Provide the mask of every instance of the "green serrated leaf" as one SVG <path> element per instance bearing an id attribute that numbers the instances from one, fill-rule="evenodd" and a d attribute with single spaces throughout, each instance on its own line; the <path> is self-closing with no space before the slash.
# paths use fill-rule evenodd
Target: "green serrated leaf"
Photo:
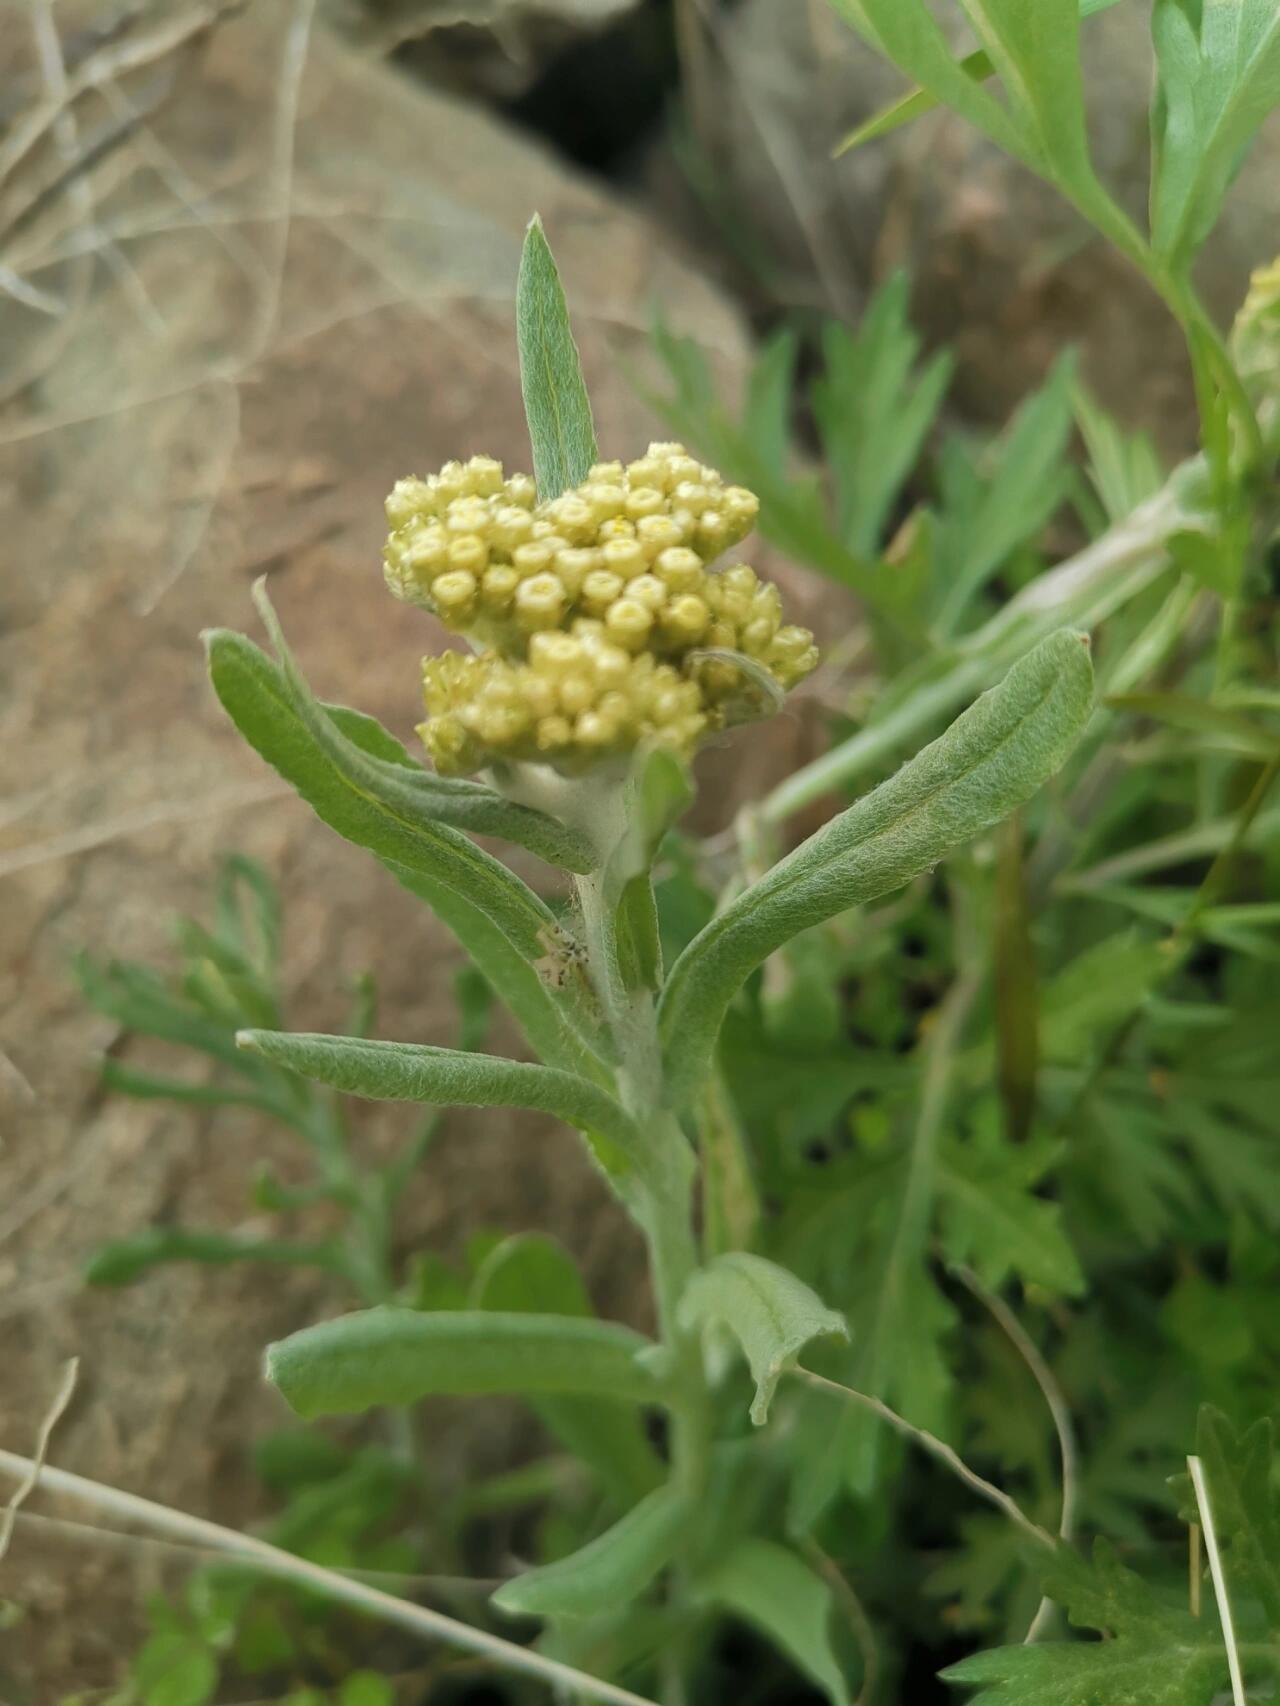
<path id="1" fill-rule="evenodd" d="M 786 1547 L 765 1539 L 750 1539 L 739 1543 L 720 1564 L 697 1582 L 699 1595 L 758 1628 L 836 1706 L 848 1706 L 849 1693 L 833 1646 L 830 1629 L 833 1605 L 831 1589 L 810 1567 Z"/>
<path id="2" fill-rule="evenodd" d="M 651 1343 L 628 1328 L 595 1320 L 534 1314 L 458 1311 L 425 1314 L 407 1309 L 383 1307 L 350 1314 L 301 1331 L 268 1347 L 265 1371 L 295 1412 L 307 1419 L 322 1415 L 359 1413 L 376 1405 L 407 1405 L 427 1396 L 543 1393 L 600 1394 L 642 1402 L 659 1402 L 663 1389 L 639 1356 Z"/>
<path id="3" fill-rule="evenodd" d="M 494 1604 L 507 1613 L 547 1617 L 587 1617 L 626 1606 L 643 1592 L 677 1555 L 698 1507 L 688 1490 L 671 1482 L 651 1492 L 609 1529 L 566 1558 L 527 1572 L 502 1586 L 492 1596 Z"/>
<path id="4" fill-rule="evenodd" d="M 908 321 L 909 287 L 905 274 L 898 273 L 875 293 L 855 333 L 833 322 L 823 335 L 824 374 L 812 387 L 813 407 L 837 493 L 837 520 L 841 536 L 852 551 L 869 557 L 876 552 L 888 514 L 912 470 L 950 382 L 954 362 L 944 351 L 935 356 L 919 371 L 915 370 L 922 342 Z"/>
<path id="5" fill-rule="evenodd" d="M 539 499 L 546 502 L 583 483 L 598 454 L 591 410 L 560 277 L 539 216 L 535 215 L 529 226 L 523 248 L 517 284 L 516 307 L 517 338 L 522 391 L 532 450 L 535 482 Z"/>
<path id="6" fill-rule="evenodd" d="M 942 1673 L 946 1680 L 980 1687 L 970 1706 L 1114 1706 L 1211 1706 L 1226 1680 L 1226 1658 L 1215 1619 L 1196 1619 L 1158 1596 L 1141 1578 L 1120 1564 L 1111 1548 L 1099 1541 L 1092 1565 L 1062 1549 L 1044 1575 L 1045 1592 L 1065 1607 L 1074 1626 L 1106 1633 L 1107 1639 L 1093 1642 L 1049 1642 L 996 1649 L 967 1658 Z"/>
<path id="7" fill-rule="evenodd" d="M 842 1316 L 826 1307 L 812 1289 L 790 1272 L 763 1258 L 743 1252 L 732 1252 L 719 1256 L 692 1277 L 680 1301 L 678 1317 L 684 1331 L 700 1331 L 710 1327 L 727 1329 L 738 1341 L 746 1357 L 756 1386 L 750 1414 L 757 1427 L 764 1424 L 780 1377 L 813 1338 L 832 1335 L 848 1339 L 848 1329 Z"/>
<path id="8" fill-rule="evenodd" d="M 687 1098 L 704 1079 L 727 1005 L 751 971 L 792 937 L 840 912 L 897 888 L 1022 804 L 1064 761 L 1083 728 L 1091 706 L 1092 676 L 1087 646 L 1078 635 L 1061 630 L 1016 665 L 1001 685 L 979 699 L 946 733 L 872 793 L 817 832 L 718 915 L 685 950 L 672 969 L 663 992 L 659 1018 L 671 1094 Z"/>
<path id="9" fill-rule="evenodd" d="M 1074 1251 L 1061 1226 L 1058 1205 L 1034 1194 L 1033 1188 L 1056 1158 L 1054 1149 L 1028 1143 L 981 1147 L 953 1139 L 941 1146 L 936 1175 L 939 1192 L 943 1243 L 949 1260 L 972 1266 L 989 1288 L 998 1290 L 1012 1273 L 1057 1295 L 1080 1295 L 1085 1281 Z"/>

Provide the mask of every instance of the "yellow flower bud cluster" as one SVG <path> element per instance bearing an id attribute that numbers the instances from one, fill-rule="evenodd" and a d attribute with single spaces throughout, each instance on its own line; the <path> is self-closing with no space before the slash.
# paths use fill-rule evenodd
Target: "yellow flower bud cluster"
<path id="1" fill-rule="evenodd" d="M 760 507 L 754 493 L 725 483 L 676 444 L 654 443 L 638 461 L 597 463 L 582 485 L 540 505 L 528 475 L 505 477 L 501 463 L 485 457 L 451 463 L 429 478 L 400 480 L 387 500 L 386 579 L 396 595 L 423 605 L 480 647 L 479 656 L 430 658 L 424 667 L 429 720 L 422 733 L 438 769 L 460 775 L 498 756 L 549 762 L 569 771 L 652 738 L 688 752 L 702 736 L 804 677 L 818 660 L 810 632 L 783 624 L 778 590 L 741 563 L 719 571 L 709 565 L 750 531 Z"/>
<path id="2" fill-rule="evenodd" d="M 1240 372 L 1260 400 L 1275 402 L 1280 394 L 1280 257 L 1253 272 L 1245 299 L 1236 317 L 1231 334 L 1231 353 Z"/>

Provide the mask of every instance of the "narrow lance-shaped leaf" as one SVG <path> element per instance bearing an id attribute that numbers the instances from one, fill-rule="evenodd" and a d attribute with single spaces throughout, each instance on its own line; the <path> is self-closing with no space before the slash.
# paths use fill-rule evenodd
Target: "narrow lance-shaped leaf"
<path id="1" fill-rule="evenodd" d="M 471 1396 L 533 1393 L 598 1394 L 644 1402 L 660 1401 L 663 1388 L 640 1356 L 652 1343 L 621 1325 L 588 1319 L 521 1313 L 454 1311 L 427 1313 L 401 1308 L 383 1307 L 357 1312 L 303 1330 L 267 1348 L 266 1375 L 296 1412 L 303 1417 L 360 1413 L 376 1405 L 407 1405 L 429 1395 Z"/>
<path id="2" fill-rule="evenodd" d="M 240 1032 L 237 1043 L 275 1063 L 345 1093 L 379 1100 L 408 1101 L 446 1106 L 515 1107 L 554 1114 L 579 1130 L 599 1131 L 632 1156 L 640 1151 L 640 1132 L 621 1106 L 596 1084 L 560 1069 L 470 1051 L 330 1035 L 249 1030 Z"/>
<path id="3" fill-rule="evenodd" d="M 508 1613 L 552 1617 L 584 1617 L 622 1609 L 637 1597 L 677 1555 L 698 1507 L 687 1490 L 669 1482 L 648 1495 L 607 1531 L 566 1558 L 528 1572 L 505 1584 L 492 1596 L 494 1604 Z"/>
<path id="4" fill-rule="evenodd" d="M 325 823 L 349 840 L 373 852 L 406 887 L 426 901 L 455 933 L 511 1009 L 538 1053 L 555 1064 L 592 1070 L 590 1046 L 591 1020 L 572 1009 L 573 990 L 557 996 L 543 985 L 534 966 L 547 953 L 546 934 L 557 929 L 553 913 L 519 878 L 457 831 L 442 825 L 407 828 L 366 796 L 351 788 L 315 744 L 297 711 L 281 668 L 240 634 L 218 629 L 205 636 L 211 679 L 219 699 L 248 743 L 286 779 Z"/>
<path id="5" fill-rule="evenodd" d="M 843 1317 L 824 1306 L 819 1297 L 796 1276 L 766 1259 L 743 1252 L 732 1252 L 718 1257 L 691 1278 L 679 1305 L 679 1323 L 686 1332 L 716 1326 L 728 1329 L 741 1344 L 757 1387 L 750 1416 L 755 1425 L 764 1424 L 780 1376 L 812 1338 L 827 1335 L 849 1338 Z"/>
<path id="6" fill-rule="evenodd" d="M 516 315 L 521 386 L 532 449 L 535 482 L 539 499 L 546 503 L 584 481 L 598 454 L 591 410 L 559 274 L 539 217 L 535 215 L 526 234 L 517 282 Z"/>
<path id="7" fill-rule="evenodd" d="M 407 829 L 445 827 L 504 838 L 559 866 L 581 873 L 593 869 L 598 857 L 587 838 L 542 812 L 508 800 L 494 789 L 467 779 L 441 777 L 414 762 L 401 744 L 371 716 L 342 707 L 324 707 L 315 699 L 286 642 L 262 579 L 254 588 L 255 603 L 270 636 L 293 708 L 316 744 L 348 788 L 368 799 Z"/>
<path id="8" fill-rule="evenodd" d="M 727 1005 L 751 971 L 792 937 L 835 914 L 900 887 L 1023 803 L 1064 761 L 1083 728 L 1091 705 L 1092 673 L 1084 637 L 1063 630 L 1047 639 L 1012 669 L 1000 685 L 981 697 L 939 738 L 870 795 L 832 820 L 744 893 L 697 936 L 673 966 L 663 994 L 659 1018 L 669 1084 L 674 1097 L 687 1098 L 705 1077 Z"/>

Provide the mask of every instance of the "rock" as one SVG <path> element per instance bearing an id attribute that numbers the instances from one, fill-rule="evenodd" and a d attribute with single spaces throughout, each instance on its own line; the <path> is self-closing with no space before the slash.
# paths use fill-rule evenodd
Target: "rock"
<path id="1" fill-rule="evenodd" d="M 439 636 L 380 586 L 381 498 L 397 475 L 481 450 L 527 464 L 513 337 L 513 287 L 525 221 L 541 210 L 568 282 L 605 453 L 628 453 L 654 430 L 617 362 L 641 360 L 652 297 L 714 352 L 725 377 L 740 375 L 746 343 L 737 316 L 642 220 L 571 177 L 527 139 L 303 29 L 304 7 L 253 8 L 223 20 L 198 58 L 158 59 L 121 85 L 139 109 L 155 103 L 157 78 L 178 77 L 174 97 L 104 158 L 92 177 L 93 218 L 60 195 L 19 229 L 6 263 L 74 304 L 58 321 L 4 301 L 4 351 L 39 375 L 0 414 L 0 476 L 6 520 L 0 731 L 7 790 L 0 826 L 0 1095 L 6 1097 L 0 1158 L 0 1439 L 29 1450 L 65 1357 L 80 1354 L 81 1384 L 52 1449 L 58 1465 L 236 1525 L 257 1511 L 247 1447 L 287 1418 L 258 1375 L 264 1343 L 349 1301 L 303 1272 L 170 1268 L 121 1293 L 85 1293 L 77 1276 L 99 1242 L 169 1219 L 231 1228 L 245 1220 L 249 1175 L 261 1159 L 296 1165 L 292 1142 L 256 1118 L 102 1097 L 95 1062 L 114 1031 L 82 1005 L 69 973 L 77 949 L 166 963 L 174 912 L 203 913 L 219 854 L 239 847 L 265 860 L 287 892 L 289 1020 L 300 1029 L 341 1026 L 350 977 L 370 967 L 382 983 L 384 1035 L 450 1041 L 456 948 L 377 865 L 323 828 L 240 743 L 207 690 L 197 632 L 216 623 L 256 631 L 249 585 L 265 572 L 291 642 L 319 692 L 368 708 L 409 739 L 418 709 L 418 658 Z M 409 1207 L 406 1245 L 457 1254 L 476 1228 L 548 1227 L 584 1259 L 601 1309 L 642 1321 L 649 1309 L 638 1244 L 563 1129 L 480 1114 L 453 1118 Z M 24 1623 L 0 1637 L 0 1695 L 20 1702 L 111 1685 L 131 1647 L 156 1557 L 19 1522 L 0 1591 L 27 1607 Z M 433 1433 L 433 1474 L 528 1452 L 531 1425 L 514 1411 L 483 1407 Z M 411 1111 L 371 1107 L 358 1111 L 359 1141 L 377 1150 L 404 1134 Z M 57 178 L 57 161 L 37 150 L 8 205 Z M 786 763 L 794 729 L 784 725 L 752 762 Z M 106 119 L 92 95 L 74 108 L 86 138 Z M 89 238 L 101 247 L 93 267 L 55 257 Z"/>

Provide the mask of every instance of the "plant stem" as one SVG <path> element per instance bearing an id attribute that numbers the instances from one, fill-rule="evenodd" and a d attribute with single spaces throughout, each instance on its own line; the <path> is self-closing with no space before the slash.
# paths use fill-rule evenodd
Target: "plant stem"
<path id="1" fill-rule="evenodd" d="M 666 1108 L 653 991 L 627 987 L 618 950 L 615 906 L 607 892 L 604 868 L 576 880 L 589 967 L 613 1035 L 618 1060 L 619 1088 L 623 1103 L 650 1139 L 644 1176 L 635 1187 L 629 1205 L 646 1238 L 660 1337 L 670 1361 L 676 1397 L 672 1415 L 671 1458 L 673 1473 L 695 1489 L 705 1479 L 709 1449 L 706 1390 L 699 1345 L 680 1331 L 677 1306 L 699 1261 L 693 1226 L 694 1157 L 677 1117 Z"/>
<path id="2" fill-rule="evenodd" d="M 653 1706 L 646 1698 L 478 1628 L 457 1621 L 437 1611 L 388 1594 L 362 1580 L 343 1575 L 249 1535 L 244 1535 L 136 1495 L 0 1450 L 0 1471 L 23 1478 L 37 1471 L 40 1487 L 87 1501 L 90 1505 L 144 1524 L 153 1531 L 214 1548 L 274 1576 L 303 1585 L 331 1599 L 347 1603 L 415 1635 L 441 1641 L 515 1673 L 527 1675 L 566 1694 L 622 1706 Z"/>

